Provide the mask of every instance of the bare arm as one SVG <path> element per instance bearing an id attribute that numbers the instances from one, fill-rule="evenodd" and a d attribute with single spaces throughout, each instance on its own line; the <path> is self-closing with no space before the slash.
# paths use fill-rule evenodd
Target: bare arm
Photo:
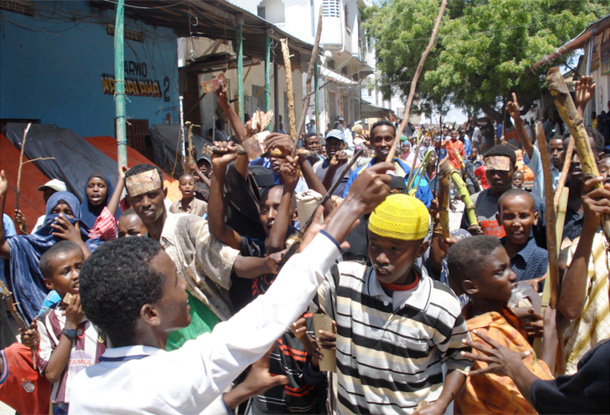
<path id="1" fill-rule="evenodd" d="M 454 399 L 464 384 L 467 376 L 457 370 L 454 370 L 447 375 L 444 381 L 442 392 L 438 399 L 433 403 L 414 413 L 420 415 L 443 414 L 448 406 Z"/>
<path id="2" fill-rule="evenodd" d="M 587 104 L 593 97 L 596 84 L 593 81 L 593 76 L 582 76 L 575 83 L 575 104 L 576 108 L 582 117 Z"/>
<path id="3" fill-rule="evenodd" d="M 594 178 L 586 181 L 582 199 L 584 212 L 584 220 L 583 229 L 574 256 L 562 282 L 560 295 L 557 307 L 563 317 L 572 320 L 580 317 L 585 302 L 589 262 L 594 236 L 601 222 L 601 215 L 610 213 L 610 185 L 602 188 L 592 189 L 596 184 L 602 182 L 603 178 Z"/>
<path id="4" fill-rule="evenodd" d="M 220 153 L 214 154 L 212 160 L 213 171 L 208 201 L 208 224 L 210 233 L 222 243 L 235 249 L 239 249 L 241 241 L 241 236 L 232 228 L 225 223 L 225 207 L 223 190 L 227 165 L 236 158 L 235 150 L 232 143 L 227 143 L 215 142 L 215 145 L 220 149 Z"/>
<path id="5" fill-rule="evenodd" d="M 74 339 L 70 338 L 62 333 L 59 338 L 59 342 L 51 354 L 47 367 L 45 368 L 44 375 L 50 382 L 58 382 L 68 363 L 72 346 Z M 72 304 L 66 308 L 66 322 L 64 328 L 67 329 L 76 329 L 84 316 L 84 313 L 82 309 L 79 294 L 73 296 Z"/>
<path id="6" fill-rule="evenodd" d="M 280 174 L 284 185 L 283 192 L 274 223 L 268 236 L 266 250 L 267 254 L 278 252 L 284 249 L 287 231 L 292 219 L 292 199 L 299 176 L 299 170 L 294 159 L 288 156 L 282 165 Z"/>
<path id="7" fill-rule="evenodd" d="M 107 207 L 111 214 L 115 217 L 117 210 L 124 187 L 124 181 L 125 173 L 127 169 L 127 166 L 119 166 L 118 173 L 118 180 L 114 190 L 114 192 L 110 200 L 107 205 Z"/>
<path id="8" fill-rule="evenodd" d="M 4 258 L 10 258 L 10 248 L 5 236 L 4 229 L 4 211 L 6 195 L 8 190 L 8 183 L 5 172 L 6 171 L 2 170 L 0 172 L 0 255 Z"/>
<path id="9" fill-rule="evenodd" d="M 516 94 L 512 92 L 513 101 L 509 101 L 506 108 L 508 112 L 513 119 L 514 124 L 516 129 L 517 135 L 527 155 L 531 158 L 533 153 L 533 146 L 526 131 L 523 123 L 521 119 L 519 107 Z"/>
<path id="10" fill-rule="evenodd" d="M 323 197 L 327 194 L 327 190 L 323 184 L 314 172 L 310 164 L 306 161 L 305 157 L 299 155 L 298 161 L 304 178 L 309 188 L 317 192 L 323 196 Z M 324 205 L 324 214 L 326 218 L 332 212 L 335 207 L 333 202 L 329 199 Z"/>
<path id="11" fill-rule="evenodd" d="M 556 310 L 549 307 L 545 307 L 544 317 L 543 340 L 540 357 L 547 365 L 552 373 L 555 373 L 556 354 L 558 345 L 558 337 L 556 319 L 557 315 Z"/>
<path id="12" fill-rule="evenodd" d="M 191 170 L 195 172 L 195 173 L 202 183 L 206 185 L 209 189 L 211 186 L 211 182 L 201 171 L 197 165 L 195 161 L 190 161 L 192 162 L 189 162 L 188 166 Z"/>
<path id="13" fill-rule="evenodd" d="M 277 266 L 281 258 L 281 253 L 275 253 L 264 258 L 254 257 L 245 257 L 241 255 L 238 255 L 233 265 L 233 270 L 239 278 L 249 279 L 253 279 L 266 274 L 273 274 L 277 273 Z"/>
<path id="14" fill-rule="evenodd" d="M 241 120 L 238 115 L 230 104 L 228 99 L 227 92 L 227 87 L 224 83 L 221 88 L 216 91 L 217 100 L 219 105 L 223 110 L 228 119 L 236 137 L 237 137 L 240 142 L 243 142 L 245 138 L 245 128 Z"/>

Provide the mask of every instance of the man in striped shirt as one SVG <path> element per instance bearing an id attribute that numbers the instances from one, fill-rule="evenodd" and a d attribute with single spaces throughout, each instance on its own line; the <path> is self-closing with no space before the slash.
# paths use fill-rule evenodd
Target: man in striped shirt
<path id="1" fill-rule="evenodd" d="M 466 373 L 472 362 L 460 356 L 460 351 L 469 350 L 461 341 L 470 338 L 460 308 L 460 302 L 450 288 L 430 278 L 425 269 L 414 266 L 414 261 L 426 251 L 429 242 L 424 241 L 429 229 L 429 214 L 424 204 L 415 198 L 404 194 L 392 194 L 374 210 L 369 219 L 369 256 L 373 267 L 368 267 L 357 262 L 340 262 L 335 273 L 339 278 L 329 275 L 318 291 L 321 308 L 336 321 L 337 413 L 375 413 L 396 414 L 401 413 L 442 414 L 464 383 Z M 447 367 L 447 376 L 443 376 L 442 365 Z"/>

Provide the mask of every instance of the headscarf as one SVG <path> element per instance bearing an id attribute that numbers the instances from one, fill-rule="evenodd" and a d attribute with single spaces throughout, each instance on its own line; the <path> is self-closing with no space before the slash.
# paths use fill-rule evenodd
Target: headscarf
<path id="1" fill-rule="evenodd" d="M 84 199 L 80 206 L 80 209 L 82 213 L 81 221 L 86 224 L 89 229 L 93 228 L 97 218 L 101 213 L 103 209 L 108 203 L 111 198 L 114 191 L 114 187 L 108 177 L 104 173 L 95 172 L 89 176 L 85 185 Z M 89 182 L 93 177 L 102 179 L 105 183 L 107 188 L 106 197 L 98 207 L 91 204 L 87 196 L 87 188 Z M 121 211 L 117 206 L 117 211 L 115 215 L 117 219 L 120 217 Z"/>
<path id="2" fill-rule="evenodd" d="M 49 199 L 46 206 L 46 215 L 44 224 L 38 231 L 29 235 L 19 235 L 7 238 L 10 249 L 9 271 L 9 288 L 13 293 L 17 306 L 24 317 L 29 322 L 37 315 L 49 290 L 45 287 L 44 278 L 39 269 L 39 262 L 41 257 L 49 248 L 62 239 L 51 234 L 55 230 L 50 226 L 59 215 L 50 213 L 62 200 L 69 206 L 75 218 L 66 218 L 73 224 L 80 221 L 81 215 L 78 197 L 69 192 L 56 192 Z M 101 242 L 97 240 L 89 240 L 87 227 L 81 221 L 80 226 L 81 236 L 89 249 L 93 251 Z"/>

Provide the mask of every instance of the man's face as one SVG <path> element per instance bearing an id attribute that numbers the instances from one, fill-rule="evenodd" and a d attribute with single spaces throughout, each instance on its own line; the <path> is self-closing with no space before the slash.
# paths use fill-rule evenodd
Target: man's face
<path id="1" fill-rule="evenodd" d="M 458 134 L 455 130 L 451 132 L 451 140 L 455 142 L 455 140 L 456 142 L 458 138 Z"/>
<path id="2" fill-rule="evenodd" d="M 209 178 L 211 178 L 212 172 L 212 168 L 210 164 L 205 159 L 198 162 L 198 166 L 203 175 Z"/>
<path id="3" fill-rule="evenodd" d="M 51 279 L 45 279 L 45 285 L 51 290 L 55 290 L 62 298 L 67 294 L 79 294 L 79 276 L 84 260 L 83 252 L 79 249 L 61 252 L 50 258 L 50 264 L 53 271 Z"/>
<path id="4" fill-rule="evenodd" d="M 524 176 L 522 172 L 520 171 L 515 171 L 515 172 L 512 177 L 512 183 L 514 187 L 521 188 L 523 184 L 524 180 Z"/>
<path id="5" fill-rule="evenodd" d="M 568 172 L 568 181 L 572 183 L 583 182 L 584 178 L 582 167 L 578 155 L 576 151 L 574 151 L 573 154 Z"/>
<path id="6" fill-rule="evenodd" d="M 187 286 L 186 280 L 178 275 L 175 264 L 164 250 L 160 250 L 158 254 L 150 261 L 149 268 L 163 275 L 164 280 L 161 300 L 156 304 L 152 305 L 157 311 L 160 323 L 159 328 L 161 332 L 168 334 L 178 329 L 184 328 L 190 324 L 191 318 L 189 311 L 188 298 L 186 290 Z"/>
<path id="7" fill-rule="evenodd" d="M 536 225 L 538 221 L 538 215 L 532 198 L 525 195 L 510 195 L 503 198 L 499 213 L 496 214 L 496 218 L 499 224 L 503 226 L 509 240 L 516 245 L 522 245 L 527 243 L 532 227 Z"/>
<path id="8" fill-rule="evenodd" d="M 260 220 L 268 235 L 273 225 L 281 200 L 283 190 L 281 186 L 275 186 L 268 191 L 266 199 L 261 201 L 260 214 Z"/>
<path id="9" fill-rule="evenodd" d="M 374 268 L 377 279 L 384 284 L 405 284 L 409 282 L 411 268 L 416 259 L 422 255 L 427 248 L 428 243 L 422 243 L 422 240 L 412 241 L 405 241 L 391 238 L 383 237 L 369 231 L 369 243 L 368 252 L 370 260 Z"/>
<path id="10" fill-rule="evenodd" d="M 329 158 L 332 158 L 337 152 L 342 150 L 344 146 L 344 142 L 334 137 L 328 137 L 326 140 L 326 151 Z"/>
<path id="11" fill-rule="evenodd" d="M 424 146 L 429 147 L 431 143 L 431 139 L 429 137 L 425 137 L 424 140 Z"/>
<path id="12" fill-rule="evenodd" d="M 159 188 L 136 196 L 129 196 L 130 203 L 136 213 L 147 227 L 160 220 L 165 212 L 164 200 L 165 196 L 164 192 L 162 188 Z"/>
<path id="13" fill-rule="evenodd" d="M 510 170 L 506 171 L 500 170 L 486 170 L 486 176 L 487 180 L 491 187 L 491 190 L 493 194 L 499 195 L 503 193 L 511 187 L 512 183 L 511 179 L 514 172 L 514 167 L 510 166 Z"/>
<path id="14" fill-rule="evenodd" d="M 305 139 L 305 148 L 318 154 L 320 153 L 320 138 L 317 136 L 311 136 Z"/>
<path id="15" fill-rule="evenodd" d="M 385 125 L 380 125 L 375 128 L 371 133 L 371 143 L 378 159 L 385 160 L 385 159 L 389 153 L 394 137 L 394 130 L 392 127 Z"/>
<path id="16" fill-rule="evenodd" d="M 600 162 L 598 164 L 598 170 L 600 174 L 600 176 L 604 177 L 604 184 L 606 184 L 610 183 L 610 158 L 605 158 Z"/>
<path id="17" fill-rule="evenodd" d="M 551 156 L 551 160 L 553 165 L 559 170 L 561 170 L 564 162 L 565 152 L 563 145 L 563 140 L 558 138 L 551 140 L 549 144 L 549 152 Z"/>

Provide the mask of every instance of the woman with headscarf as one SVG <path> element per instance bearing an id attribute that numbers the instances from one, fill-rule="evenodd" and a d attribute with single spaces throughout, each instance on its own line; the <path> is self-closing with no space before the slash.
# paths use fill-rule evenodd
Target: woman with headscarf
<path id="1" fill-rule="evenodd" d="M 8 185 L 4 171 L 0 171 L 0 178 L 0 244 L 0 256 L 9 260 L 9 272 L 7 276 L 7 286 L 13 293 L 17 307 L 26 320 L 31 321 L 38 313 L 46 296 L 49 291 L 45 285 L 44 280 L 39 268 L 39 260 L 43 253 L 60 240 L 70 240 L 78 244 L 86 257 L 102 242 L 99 238 L 90 238 L 88 227 L 81 220 L 81 214 L 79 202 L 76 196 L 68 192 L 57 192 L 50 197 L 46 206 L 46 219 L 41 229 L 31 235 L 19 235 L 6 238 L 4 234 L 2 216 Z"/>
<path id="2" fill-rule="evenodd" d="M 115 190 L 107 176 L 102 173 L 94 173 L 89 176 L 85 188 L 85 198 L 81 204 L 82 222 L 86 224 L 89 229 L 94 230 L 91 236 L 105 240 L 113 240 L 117 238 L 117 221 L 120 216 L 121 212 L 118 206 L 120 198 L 124 185 L 123 179 L 124 175 L 124 169 L 119 169 L 117 185 Z"/>

